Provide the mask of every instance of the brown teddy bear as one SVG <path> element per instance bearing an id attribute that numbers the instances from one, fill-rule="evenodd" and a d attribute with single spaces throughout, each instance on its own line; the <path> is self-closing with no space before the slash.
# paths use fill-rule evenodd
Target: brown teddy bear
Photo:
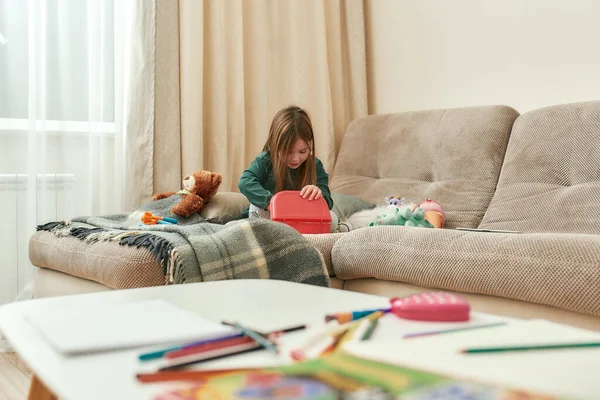
<path id="1" fill-rule="evenodd" d="M 167 192 L 155 194 L 152 198 L 152 201 L 163 199 L 176 194 L 182 195 L 182 200 L 171 209 L 171 213 L 187 217 L 197 212 L 201 212 L 205 205 L 216 193 L 222 181 L 222 176 L 218 173 L 202 170 L 186 176 L 183 180 L 183 189 L 178 192 Z"/>

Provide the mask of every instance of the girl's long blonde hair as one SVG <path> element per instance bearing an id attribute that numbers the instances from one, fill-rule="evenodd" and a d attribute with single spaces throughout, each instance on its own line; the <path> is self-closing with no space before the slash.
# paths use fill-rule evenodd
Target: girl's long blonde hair
<path id="1" fill-rule="evenodd" d="M 276 188 L 276 192 L 283 190 L 286 182 L 291 186 L 298 190 L 307 185 L 316 185 L 316 163 L 314 137 L 312 126 L 309 116 L 302 108 L 295 106 L 290 106 L 277 112 L 272 121 L 268 137 L 262 150 L 269 153 L 271 158 L 275 176 Z M 287 162 L 287 156 L 298 139 L 305 141 L 309 147 L 310 153 L 308 157 L 304 163 L 296 169 L 296 182 L 291 182 L 291 178 L 289 172 Z"/>

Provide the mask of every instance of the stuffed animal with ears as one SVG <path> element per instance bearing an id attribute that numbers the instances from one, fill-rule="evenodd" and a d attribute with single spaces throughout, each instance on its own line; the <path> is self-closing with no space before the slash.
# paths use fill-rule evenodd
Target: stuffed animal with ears
<path id="1" fill-rule="evenodd" d="M 399 207 L 405 204 L 406 203 L 406 199 L 404 197 L 400 197 L 390 196 L 389 197 L 385 197 L 385 202 L 386 202 L 388 206 L 392 206 Z"/>
<path id="2" fill-rule="evenodd" d="M 422 208 L 418 207 L 413 211 L 410 206 L 404 206 L 399 208 L 395 208 L 389 212 L 378 216 L 376 220 L 370 223 L 369 226 L 388 225 L 414 226 L 419 227 L 433 228 L 433 225 L 428 221 L 424 219 L 424 212 Z"/>
<path id="3" fill-rule="evenodd" d="M 154 201 L 166 198 L 175 195 L 180 196 L 182 200 L 172 207 L 171 212 L 181 216 L 188 217 L 195 213 L 200 213 L 208 201 L 216 194 L 219 187 L 222 182 L 222 176 L 218 173 L 202 170 L 186 176 L 183 180 L 183 189 L 177 192 L 167 192 L 155 194 L 151 199 Z"/>

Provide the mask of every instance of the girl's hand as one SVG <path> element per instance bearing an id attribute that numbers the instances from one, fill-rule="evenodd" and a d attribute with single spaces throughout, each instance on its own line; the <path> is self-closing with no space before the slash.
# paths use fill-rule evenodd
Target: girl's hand
<path id="1" fill-rule="evenodd" d="M 300 195 L 305 199 L 309 198 L 308 199 L 309 201 L 316 200 L 320 198 L 321 198 L 322 192 L 317 186 L 313 185 L 307 185 L 300 191 Z"/>

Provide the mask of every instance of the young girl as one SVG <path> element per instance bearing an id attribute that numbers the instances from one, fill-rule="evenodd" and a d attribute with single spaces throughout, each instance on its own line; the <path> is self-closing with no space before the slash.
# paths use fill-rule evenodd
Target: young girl
<path id="1" fill-rule="evenodd" d="M 312 201 L 323 197 L 331 211 L 333 204 L 330 191 L 328 185 L 328 176 L 321 162 L 315 155 L 315 148 L 313 131 L 309 115 L 302 109 L 295 106 L 290 106 L 279 111 L 272 120 L 268 138 L 261 153 L 243 173 L 238 184 L 238 188 L 248 199 L 251 204 L 249 210 L 249 218 L 270 218 L 269 206 L 272 196 L 276 193 L 283 190 L 296 190 L 300 191 L 299 195 Z M 331 232 L 337 229 L 337 216 L 330 211 L 332 219 Z"/>

